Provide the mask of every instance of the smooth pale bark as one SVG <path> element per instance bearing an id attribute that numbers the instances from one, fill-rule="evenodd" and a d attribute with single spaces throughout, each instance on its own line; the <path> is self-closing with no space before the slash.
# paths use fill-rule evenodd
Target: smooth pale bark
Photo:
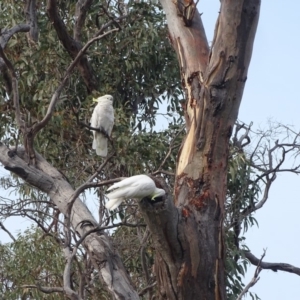
<path id="1" fill-rule="evenodd" d="M 61 174 L 40 155 L 36 152 L 36 166 L 30 165 L 24 160 L 26 156 L 24 148 L 20 147 L 15 151 L 0 143 L 0 161 L 6 169 L 16 174 L 29 184 L 46 193 L 64 216 L 67 214 L 68 203 L 74 194 L 74 190 Z M 96 269 L 98 270 L 102 280 L 114 297 L 114 299 L 126 300 L 139 299 L 138 295 L 132 286 L 131 281 L 118 255 L 111 244 L 109 239 L 104 233 L 100 235 L 93 233 L 86 237 L 83 244 L 89 255 Z M 84 203 L 78 198 L 73 205 L 71 215 L 71 224 L 81 236 L 94 227 L 89 226 L 80 227 L 82 220 L 90 220 L 96 224 L 96 221 Z"/>
<path id="2" fill-rule="evenodd" d="M 188 25 L 178 11 L 178 2 L 169 0 L 160 0 L 166 13 L 170 38 L 178 57 L 182 81 L 186 94 L 186 102 L 183 106 L 186 120 L 187 134 L 178 155 L 175 191 L 174 189 L 175 207 L 169 197 L 161 207 L 150 206 L 144 201 L 140 206 L 152 234 L 157 251 L 156 264 L 156 272 L 160 297 L 166 299 L 195 299 L 199 300 L 226 299 L 225 291 L 224 246 L 223 228 L 224 206 L 226 191 L 228 151 L 229 141 L 234 123 L 236 120 L 247 76 L 260 9 L 260 1 L 222 0 L 220 13 L 216 26 L 214 39 L 210 53 L 199 13 L 195 10 L 192 21 Z M 189 3 L 182 1 L 181 6 Z"/>

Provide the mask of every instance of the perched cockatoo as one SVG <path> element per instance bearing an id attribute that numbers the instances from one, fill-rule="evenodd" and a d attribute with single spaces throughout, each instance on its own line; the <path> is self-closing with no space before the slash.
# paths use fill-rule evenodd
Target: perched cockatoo
<path id="1" fill-rule="evenodd" d="M 137 175 L 124 179 L 121 181 L 114 184 L 106 190 L 111 192 L 105 196 L 110 200 L 105 205 L 107 209 L 112 210 L 116 209 L 125 199 L 134 198 L 141 199 L 145 197 L 149 197 L 153 200 L 158 197 L 165 195 L 165 190 L 157 188 L 154 181 L 150 177 L 146 175 Z"/>
<path id="2" fill-rule="evenodd" d="M 91 123 L 91 127 L 98 128 L 106 132 L 108 136 L 110 136 L 114 123 L 114 119 L 113 98 L 111 95 L 105 95 L 92 100 L 98 103 L 94 109 L 90 122 Z M 107 137 L 101 133 L 93 130 L 93 134 L 94 138 L 93 141 L 92 148 L 96 150 L 96 154 L 103 157 L 107 157 Z"/>

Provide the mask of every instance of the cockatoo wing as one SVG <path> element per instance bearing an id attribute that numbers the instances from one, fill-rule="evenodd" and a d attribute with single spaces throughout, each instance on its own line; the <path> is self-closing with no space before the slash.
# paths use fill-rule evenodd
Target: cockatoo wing
<path id="1" fill-rule="evenodd" d="M 114 190 L 105 196 L 109 199 L 122 198 L 126 198 L 124 199 L 139 197 L 139 193 L 141 189 L 141 186 L 139 185 L 128 185 Z"/>
<path id="2" fill-rule="evenodd" d="M 145 197 L 152 197 L 156 195 L 160 196 L 165 194 L 165 190 L 156 188 L 155 182 L 151 178 L 146 175 L 136 175 L 122 180 L 114 184 L 106 190 L 111 192 L 105 195 L 110 200 L 106 203 L 106 207 L 111 210 L 115 209 L 120 205 L 122 201 L 126 199 L 133 198 L 141 199 Z"/>
<path id="3" fill-rule="evenodd" d="M 134 175 L 136 176 L 129 177 L 124 179 L 119 182 L 115 183 L 106 190 L 109 191 L 116 189 L 128 186 L 135 186 L 142 185 L 146 183 L 151 184 L 152 182 L 154 186 L 155 185 L 152 179 L 146 175 Z"/>

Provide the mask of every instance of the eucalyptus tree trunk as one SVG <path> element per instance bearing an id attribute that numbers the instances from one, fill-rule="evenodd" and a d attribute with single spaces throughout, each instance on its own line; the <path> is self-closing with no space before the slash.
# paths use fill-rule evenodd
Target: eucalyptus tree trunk
<path id="1" fill-rule="evenodd" d="M 182 1 L 160 0 L 166 13 L 170 39 L 178 57 L 182 81 L 186 94 L 186 100 L 184 107 L 187 134 L 178 155 L 174 200 L 170 194 L 164 204 L 148 205 L 145 200 L 140 205 L 153 236 L 156 248 L 156 273 L 160 297 L 164 299 L 195 299 L 200 300 L 225 299 L 224 239 L 223 232 L 224 205 L 226 190 L 228 151 L 229 140 L 238 112 L 247 76 L 259 16 L 260 0 L 221 0 L 220 13 L 216 24 L 215 33 L 211 49 L 209 48 L 200 16 L 193 1 Z"/>

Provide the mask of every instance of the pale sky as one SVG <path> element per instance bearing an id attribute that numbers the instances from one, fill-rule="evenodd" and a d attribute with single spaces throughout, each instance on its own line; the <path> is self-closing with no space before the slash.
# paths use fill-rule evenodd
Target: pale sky
<path id="1" fill-rule="evenodd" d="M 269 119 L 294 126 L 295 131 L 300 130 L 300 101 L 297 91 L 299 84 L 298 75 L 300 64 L 298 56 L 300 52 L 299 32 L 300 26 L 300 1 L 294 0 L 279 1 L 275 0 L 262 1 L 261 13 L 245 90 L 238 119 L 246 123 L 254 122 L 254 128 L 267 128 L 267 123 Z M 261 256 L 263 249 L 267 248 L 265 262 L 284 262 L 300 267 L 300 259 L 298 245 L 300 222 L 299 214 L 300 208 L 300 177 L 293 174 L 281 174 L 276 180 L 271 189 L 268 201 L 262 209 L 255 214 L 260 228 L 254 227 L 246 234 L 246 244 L 257 257 Z M 260 280 L 251 290 L 259 295 L 262 300 L 299 300 L 300 284 L 300 279 L 297 275 L 280 271 L 276 272 L 263 270 L 260 275 Z M 209 41 L 212 40 L 214 26 L 219 8 L 219 1 L 201 0 L 198 5 L 204 24 Z M 250 268 L 244 282 L 248 283 L 253 275 L 255 268 Z M 4 232 L 0 231 L 2 242 L 9 241 Z M 6 220 L 5 227 L 10 228 L 13 221 Z M 28 222 L 21 222 L 21 227 L 26 227 Z M 1 176 L 4 169 L 0 169 Z M 248 295 L 245 299 L 252 299 Z"/>

